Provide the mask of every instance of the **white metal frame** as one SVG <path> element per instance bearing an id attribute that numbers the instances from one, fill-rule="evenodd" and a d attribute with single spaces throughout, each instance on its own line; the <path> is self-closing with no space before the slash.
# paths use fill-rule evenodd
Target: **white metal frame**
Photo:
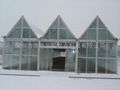
<path id="1" fill-rule="evenodd" d="M 97 66 L 98 60 L 98 53 L 97 54 L 98 50 L 98 43 L 102 42 L 105 43 L 116 43 L 114 42 L 118 43 L 114 40 L 98 40 L 98 29 L 102 29 L 103 28 L 98 28 L 99 21 L 99 17 L 97 16 L 93 21 L 96 19 L 97 19 L 97 28 L 90 28 L 88 27 L 83 34 L 77 41 L 77 39 L 73 40 L 63 39 L 59 39 L 59 25 L 60 21 L 59 20 L 61 19 L 59 15 L 53 22 L 50 26 L 53 24 L 55 20 L 58 20 L 58 26 L 57 30 L 58 32 L 57 39 L 45 39 L 41 38 L 42 39 L 34 38 L 22 38 L 22 34 L 21 34 L 21 38 L 6 38 L 14 29 L 15 27 L 12 28 L 12 29 L 7 35 L 4 39 L 4 47 L 5 45 L 5 41 L 20 41 L 22 43 L 25 41 L 30 42 L 34 41 L 38 42 L 38 48 L 37 63 L 37 70 L 40 70 L 40 61 L 41 63 L 40 58 L 40 48 L 49 48 L 53 49 L 51 48 L 66 49 L 73 49 L 73 47 L 76 51 L 76 55 L 75 66 L 75 72 L 77 73 L 81 73 L 79 72 L 78 71 L 78 59 L 81 58 L 87 58 L 87 56 L 85 57 L 79 57 L 78 54 L 79 43 L 84 42 L 86 42 L 87 43 L 87 47 L 88 46 L 88 42 L 95 42 L 96 44 L 96 55 L 95 59 L 96 57 L 95 62 L 96 60 L 95 64 L 96 63 L 95 73 L 97 73 L 97 68 L 98 64 Z M 96 29 L 96 40 L 81 40 L 81 38 L 88 29 Z M 51 42 L 49 43 L 53 42 L 57 43 L 57 46 L 43 46 L 42 47 L 41 42 Z M 77 45 L 73 46 L 60 46 L 59 42 L 60 44 L 60 42 L 67 43 L 74 43 Z M 22 52 L 22 46 L 20 49 L 20 59 L 19 66 L 19 70 L 21 70 L 21 67 L 22 55 L 23 57 Z M 22 32 L 21 33 L 23 33 L 23 21 L 22 21 L 22 25 L 21 26 L 22 30 L 21 30 Z M 50 27 L 49 27 L 45 34 L 44 35 L 48 32 L 49 32 Z M 6 52 L 3 52 L 3 59 L 5 55 L 8 55 L 4 53 Z M 30 54 L 29 56 L 29 66 L 30 64 Z M 71 32 L 67 26 L 66 26 L 70 32 L 71 34 Z M 87 64 L 86 66 L 86 72 L 87 70 Z M 87 52 L 86 54 L 88 55 L 88 51 L 85 52 Z M 117 73 L 118 71 L 118 66 L 117 68 Z M 22 16 L 22 20 L 23 20 L 24 19 Z M 106 58 L 103 59 L 106 59 L 107 61 L 107 56 Z M 110 58 L 108 59 L 112 59 L 114 58 Z M 118 61 L 117 59 L 117 63 L 118 65 Z M 99 57 L 99 58 L 103 58 L 102 57 Z M 15 24 L 16 25 L 18 22 Z M 33 31 L 32 32 L 35 34 Z M 12 54 L 15 55 L 17 54 Z M 49 37 L 50 38 L 50 34 Z M 91 58 L 93 58 L 92 56 Z"/>

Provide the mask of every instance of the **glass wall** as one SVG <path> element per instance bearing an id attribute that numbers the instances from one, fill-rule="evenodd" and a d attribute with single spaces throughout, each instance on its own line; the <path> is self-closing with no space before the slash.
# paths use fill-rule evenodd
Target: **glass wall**
<path id="1" fill-rule="evenodd" d="M 23 42 L 22 55 L 22 63 L 21 61 L 22 64 L 21 69 L 24 70 L 37 70 L 37 64 L 38 60 L 37 62 L 38 58 L 38 42 L 34 41 L 30 42 L 25 41 Z"/>
<path id="2" fill-rule="evenodd" d="M 60 16 L 58 16 L 55 20 L 50 26 L 48 29 L 48 30 L 44 36 L 43 35 L 43 39 L 75 39 L 75 37 L 74 36 L 65 24 L 63 20 L 62 20 Z"/>
<path id="3" fill-rule="evenodd" d="M 75 66 L 76 54 L 76 50 L 74 49 L 67 49 L 66 52 L 66 71 L 69 71 L 74 72 L 75 70 Z"/>
<path id="4" fill-rule="evenodd" d="M 5 46 L 4 46 L 5 48 L 4 48 L 4 53 L 6 53 L 4 54 L 4 62 L 3 62 L 3 65 L 5 68 L 9 68 L 9 69 L 20 69 L 20 48 L 21 48 L 21 42 L 20 41 L 7 41 L 5 42 Z M 7 61 L 8 61 L 8 62 Z M 7 62 L 7 63 L 6 62 Z"/>
<path id="5" fill-rule="evenodd" d="M 37 70 L 37 66 L 38 50 L 38 42 L 34 41 L 35 42 L 22 41 L 24 42 L 16 41 L 6 41 L 5 44 L 4 60 L 3 64 L 4 68 L 14 69 L 29 70 Z"/>
<path id="6" fill-rule="evenodd" d="M 95 73 L 96 59 L 96 43 L 94 42 L 81 42 L 79 43 L 78 54 L 78 72 L 83 73 Z"/>
<path id="7" fill-rule="evenodd" d="M 39 63 L 40 67 L 40 70 L 52 70 L 52 62 L 53 54 L 53 50 L 51 49 L 44 48 L 40 48 L 40 61 L 39 59 L 40 63 L 39 61 L 40 65 Z"/>
<path id="8" fill-rule="evenodd" d="M 94 72 L 99 73 L 117 73 L 117 56 L 116 51 L 117 41 L 113 39 L 115 38 L 113 36 L 103 23 L 100 19 L 99 17 L 96 17 L 85 32 L 80 39 L 78 50 L 78 72 L 85 73 L 96 73 Z"/>
<path id="9" fill-rule="evenodd" d="M 53 64 L 53 60 L 56 58 L 65 57 L 65 70 L 63 71 L 75 71 L 75 62 L 76 50 L 74 49 L 54 49 L 50 48 L 52 49 L 48 48 L 41 48 L 40 51 L 40 70 L 52 70 Z"/>
<path id="10" fill-rule="evenodd" d="M 13 69 L 30 70 L 37 70 L 37 66 L 38 50 L 38 41 L 33 41 L 31 40 L 32 38 L 35 39 L 37 38 L 35 34 L 32 30 L 32 29 L 28 24 L 24 17 L 22 16 L 20 19 L 15 25 L 10 32 L 10 34 L 9 32 L 5 38 L 4 54 L 4 58 L 3 67 L 6 68 Z M 11 40 L 6 40 L 6 39 L 10 39 Z"/>
<path id="11" fill-rule="evenodd" d="M 98 73 L 116 73 L 117 71 L 117 66 L 116 51 L 116 43 L 109 43 L 103 42 L 99 42 L 98 45 Z"/>
<path id="12" fill-rule="evenodd" d="M 35 34 L 32 30 L 32 29 L 28 24 L 23 17 L 22 17 L 12 29 L 11 31 L 5 38 L 4 54 L 3 67 L 7 69 L 11 69 L 30 70 L 38 70 L 36 69 L 45 70 L 53 70 L 53 64 L 56 63 L 58 64 L 55 66 L 59 66 L 59 63 L 66 64 L 63 66 L 64 70 L 62 71 L 70 71 L 74 72 L 75 70 L 75 65 L 77 58 L 78 60 L 78 70 L 76 70 L 80 73 L 117 73 L 117 55 L 116 50 L 117 42 L 115 38 L 100 19 L 98 16 L 97 16 L 87 29 L 79 39 L 80 40 L 76 40 L 74 36 L 61 18 L 62 17 L 58 16 L 48 29 L 46 33 L 40 40 L 40 45 L 38 45 L 38 40 Z M 57 60 L 62 60 L 64 61 L 58 63 Z M 75 50 L 79 49 L 78 50 L 78 51 Z M 56 60 L 55 62 L 53 61 Z"/>
<path id="13" fill-rule="evenodd" d="M 37 38 L 35 34 L 34 33 L 31 28 L 23 17 L 20 18 L 20 19 L 15 25 L 10 32 L 9 34 L 8 32 L 7 38 Z"/>
<path id="14" fill-rule="evenodd" d="M 97 69 L 96 72 L 101 73 L 116 73 L 117 71 L 117 65 L 116 50 L 116 43 L 112 43 L 100 42 L 98 44 L 98 48 L 96 48 L 96 43 L 94 42 L 81 42 L 79 43 L 78 56 L 78 72 L 85 73 L 85 72 L 88 73 L 95 73 L 95 69 Z"/>

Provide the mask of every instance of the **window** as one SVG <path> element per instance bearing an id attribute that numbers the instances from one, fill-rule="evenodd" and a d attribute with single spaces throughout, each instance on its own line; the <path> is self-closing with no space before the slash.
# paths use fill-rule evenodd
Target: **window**
<path id="1" fill-rule="evenodd" d="M 87 65 L 86 58 L 79 58 L 78 63 L 78 68 L 80 73 L 86 73 L 86 69 Z"/>
<path id="2" fill-rule="evenodd" d="M 96 57 L 96 43 L 94 42 L 88 42 L 88 57 Z"/>
<path id="3" fill-rule="evenodd" d="M 30 70 L 37 70 L 37 56 L 30 56 Z"/>
<path id="4" fill-rule="evenodd" d="M 116 73 L 117 71 L 117 60 L 115 59 L 107 59 L 107 73 Z"/>
<path id="5" fill-rule="evenodd" d="M 87 39 L 90 40 L 96 40 L 96 29 L 90 29 L 86 32 L 88 33 L 87 36 L 88 34 Z"/>
<path id="6" fill-rule="evenodd" d="M 105 44 L 107 43 L 101 42 L 99 43 L 98 44 L 98 57 L 106 57 L 107 52 L 106 49 L 107 45 Z"/>
<path id="7" fill-rule="evenodd" d="M 95 58 L 88 58 L 87 61 L 87 73 L 95 73 Z"/>
<path id="8" fill-rule="evenodd" d="M 29 70 L 29 56 L 22 56 L 21 67 L 22 70 Z"/>
<path id="9" fill-rule="evenodd" d="M 79 44 L 78 53 L 79 57 L 86 57 L 86 56 L 87 50 L 86 52 L 87 48 L 87 43 L 83 42 L 80 42 Z"/>
<path id="10" fill-rule="evenodd" d="M 98 59 L 98 64 L 97 65 L 98 71 L 96 72 L 101 73 L 106 73 L 106 67 L 107 63 L 106 65 L 106 59 Z"/>

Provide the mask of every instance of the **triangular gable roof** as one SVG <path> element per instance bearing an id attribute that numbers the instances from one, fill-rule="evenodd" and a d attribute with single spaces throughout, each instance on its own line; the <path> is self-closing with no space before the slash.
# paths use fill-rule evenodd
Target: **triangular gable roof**
<path id="1" fill-rule="evenodd" d="M 96 40 L 97 38 L 97 31 L 98 33 L 98 40 L 113 40 L 115 38 L 105 25 L 102 21 L 99 16 L 96 16 L 96 17 L 89 26 L 83 34 L 79 39 L 80 40 Z"/>
<path id="2" fill-rule="evenodd" d="M 37 38 L 36 34 L 35 33 L 34 31 L 36 31 L 36 28 L 33 28 L 33 25 L 30 24 L 29 25 L 25 18 L 24 17 L 23 15 L 21 18 L 18 20 L 18 22 L 14 25 L 14 27 L 11 29 L 10 32 L 7 34 L 7 36 L 6 36 L 7 38 Z M 37 29 L 37 31 L 42 33 L 39 33 L 41 35 L 44 33 L 41 30 Z M 33 30 L 35 30 L 33 31 Z M 22 34 L 22 35 L 21 35 Z"/>
<path id="3" fill-rule="evenodd" d="M 45 39 L 75 39 L 75 37 L 69 29 L 65 23 L 60 16 L 59 14 L 57 17 L 50 26 L 42 38 Z"/>

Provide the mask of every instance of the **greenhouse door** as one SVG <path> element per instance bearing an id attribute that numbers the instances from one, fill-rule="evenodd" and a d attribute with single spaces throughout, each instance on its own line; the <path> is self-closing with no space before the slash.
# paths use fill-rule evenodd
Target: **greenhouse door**
<path id="1" fill-rule="evenodd" d="M 55 57 L 54 59 L 53 57 L 53 61 L 52 70 L 55 71 L 65 71 L 65 57 Z"/>

